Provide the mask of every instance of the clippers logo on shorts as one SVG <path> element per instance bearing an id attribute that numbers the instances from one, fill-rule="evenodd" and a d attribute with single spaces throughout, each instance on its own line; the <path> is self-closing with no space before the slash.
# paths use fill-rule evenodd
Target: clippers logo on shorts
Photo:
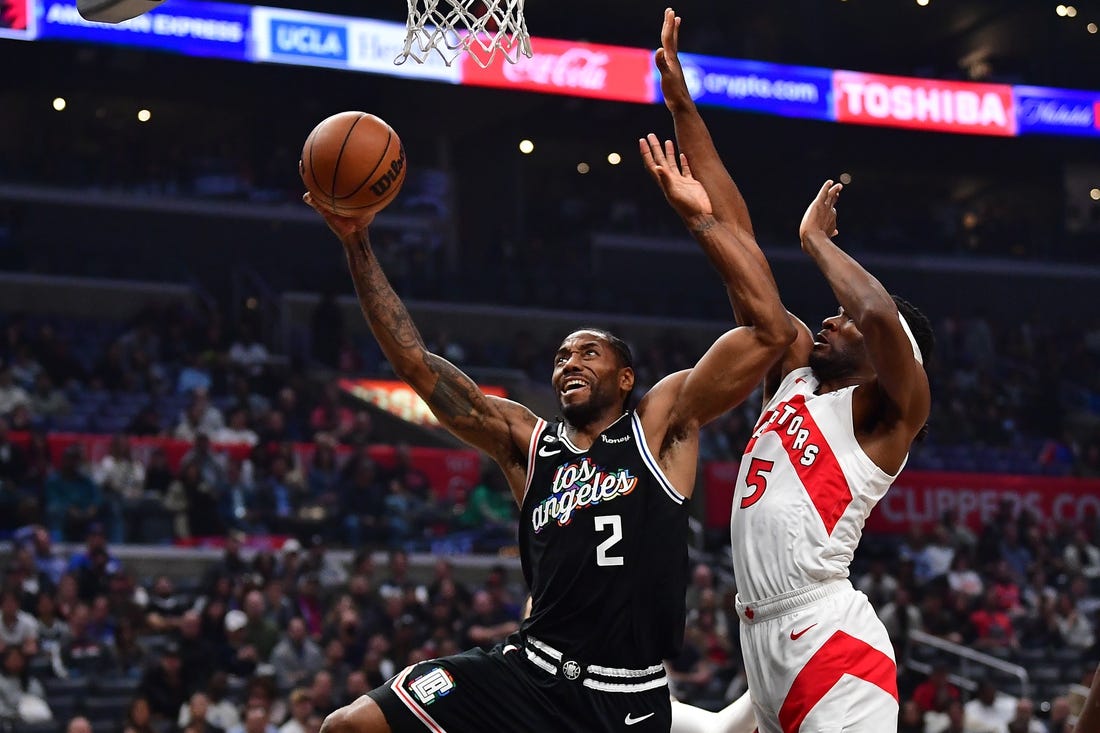
<path id="1" fill-rule="evenodd" d="M 414 680 L 408 687 L 422 705 L 430 705 L 438 699 L 450 693 L 455 687 L 454 680 L 447 670 L 441 667 L 437 667 Z"/>
<path id="2" fill-rule="evenodd" d="M 767 432 L 775 431 L 793 460 L 806 467 L 812 466 L 820 453 L 821 447 L 809 440 L 813 434 L 810 427 L 813 423 L 807 409 L 805 395 L 797 395 L 787 402 L 781 403 L 769 413 L 767 419 L 761 422 L 749 441 L 745 451 L 746 456 L 751 452 L 757 439 Z"/>
<path id="3" fill-rule="evenodd" d="M 551 490 L 552 494 L 535 507 L 532 516 L 533 529 L 537 534 L 553 520 L 560 526 L 566 526 L 572 521 L 575 511 L 630 494 L 637 487 L 638 479 L 627 469 L 608 470 L 596 465 L 587 457 L 578 462 L 564 464 L 558 467 L 553 478 Z"/>

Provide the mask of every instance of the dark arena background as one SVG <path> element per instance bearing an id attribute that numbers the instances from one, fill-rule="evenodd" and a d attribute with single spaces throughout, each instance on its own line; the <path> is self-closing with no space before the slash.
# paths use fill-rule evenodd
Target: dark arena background
<path id="1" fill-rule="evenodd" d="M 722 284 L 639 164 L 638 137 L 673 135 L 653 65 L 664 4 L 650 1 L 527 0 L 535 58 L 510 65 L 392 63 L 404 40 L 405 3 L 398 0 L 268 0 L 269 6 L 173 0 L 123 26 L 84 23 L 71 0 L 0 0 L 0 567 L 0 726 L 18 733 L 316 733 L 325 716 L 415 661 L 496 643 L 516 628 L 526 594 L 516 548 L 516 510 L 496 467 L 449 436 L 389 368 L 360 315 L 339 243 L 301 199 L 298 159 L 305 136 L 320 119 L 350 108 L 380 115 L 402 136 L 409 165 L 404 189 L 371 228 L 377 255 L 431 347 L 476 378 L 552 420 L 551 357 L 565 333 L 589 322 L 614 330 L 633 346 L 641 386 L 692 363 L 733 320 Z M 798 220 L 824 178 L 844 181 L 838 243 L 932 319 L 937 335 L 929 435 L 868 521 L 851 579 L 870 597 L 896 646 L 903 731 L 944 732 L 962 714 L 970 731 L 1070 732 L 1100 655 L 1100 3 L 1083 0 L 802 0 L 762 3 L 683 1 L 681 49 L 695 98 L 745 199 L 787 305 L 816 331 L 836 301 L 798 242 Z M 695 497 L 685 649 L 667 664 L 677 697 L 716 710 L 745 691 L 729 551 L 730 502 L 739 459 L 759 412 L 759 395 L 704 429 Z"/>

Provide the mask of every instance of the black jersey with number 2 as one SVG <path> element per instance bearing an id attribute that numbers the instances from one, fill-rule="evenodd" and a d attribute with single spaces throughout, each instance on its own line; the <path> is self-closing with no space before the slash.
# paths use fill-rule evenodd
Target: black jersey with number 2
<path id="1" fill-rule="evenodd" d="M 631 410 L 602 432 L 588 450 L 579 450 L 567 437 L 561 424 L 537 423 L 528 454 L 528 485 L 522 505 L 519 535 L 524 575 L 533 596 L 533 612 L 522 626 L 522 632 L 586 662 L 613 667 L 642 668 L 676 655 L 683 638 L 687 574 L 687 500 L 669 484 L 646 445 L 639 416 Z"/>

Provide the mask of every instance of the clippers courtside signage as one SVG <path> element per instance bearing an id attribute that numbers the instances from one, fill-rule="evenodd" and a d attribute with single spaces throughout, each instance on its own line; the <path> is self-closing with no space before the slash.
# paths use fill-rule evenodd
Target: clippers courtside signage
<path id="1" fill-rule="evenodd" d="M 1055 478 L 1041 476 L 919 471 L 906 471 L 902 473 L 867 519 L 866 533 L 904 534 L 913 525 L 932 525 L 940 521 L 945 510 L 955 511 L 959 522 L 976 530 L 991 521 L 1000 504 L 1007 499 L 1021 511 L 1033 513 L 1039 521 L 1070 522 L 1094 521 L 1100 514 L 1100 479 Z M 724 528 L 729 526 L 734 485 L 738 475 L 739 462 L 708 462 L 704 468 L 706 495 L 706 523 L 708 527 Z"/>
<path id="2" fill-rule="evenodd" d="M 393 414 L 408 422 L 423 425 L 439 426 L 438 421 L 425 402 L 409 387 L 405 383 L 397 381 L 362 379 L 341 379 L 338 384 L 344 391 L 365 402 L 372 404 Z M 485 394 L 501 397 L 507 397 L 507 392 L 503 387 L 482 385 L 481 389 Z"/>
<path id="3" fill-rule="evenodd" d="M 520 56 L 516 64 L 499 62 L 483 69 L 465 54 L 461 59 L 462 83 L 466 84 L 630 102 L 649 103 L 654 100 L 651 51 L 643 49 L 599 45 L 539 38 L 531 38 L 533 57 Z"/>
<path id="4" fill-rule="evenodd" d="M 837 121 L 870 125 L 973 134 L 1011 136 L 1017 134 L 1012 89 L 1009 85 L 979 84 L 835 71 L 833 77 Z"/>

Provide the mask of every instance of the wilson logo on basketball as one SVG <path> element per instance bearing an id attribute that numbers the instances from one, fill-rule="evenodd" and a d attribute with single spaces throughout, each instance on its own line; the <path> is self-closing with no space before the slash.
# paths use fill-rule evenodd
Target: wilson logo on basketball
<path id="1" fill-rule="evenodd" d="M 370 190 L 375 196 L 382 197 L 400 178 L 406 162 L 406 154 L 402 145 L 399 157 L 393 160 L 388 169 L 381 178 L 370 186 Z"/>

